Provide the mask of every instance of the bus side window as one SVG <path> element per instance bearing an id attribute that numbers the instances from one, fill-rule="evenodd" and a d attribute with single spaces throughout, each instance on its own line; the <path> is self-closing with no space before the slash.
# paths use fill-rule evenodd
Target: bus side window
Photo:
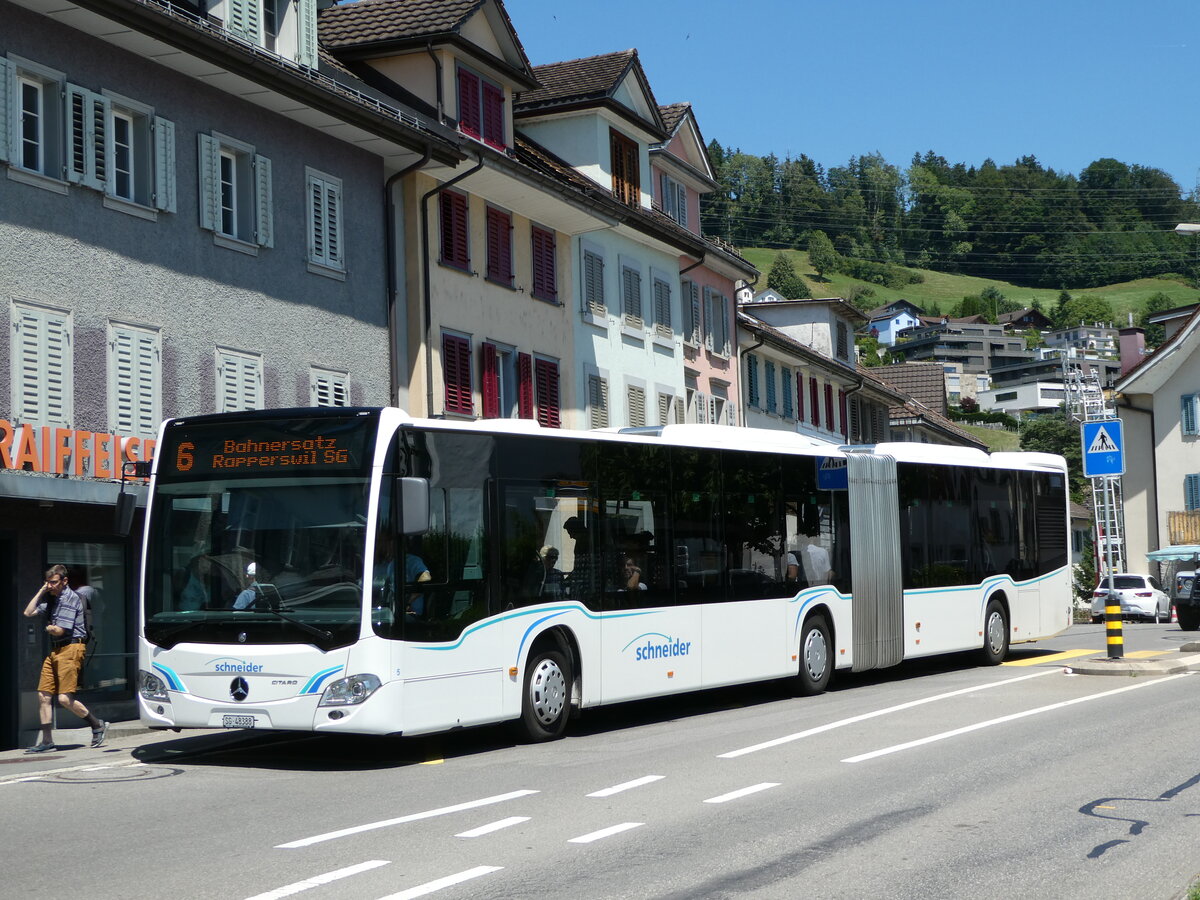
<path id="1" fill-rule="evenodd" d="M 673 448 L 672 456 L 671 518 L 674 544 L 673 561 L 677 603 L 699 603 L 722 602 L 726 599 L 727 577 L 721 511 L 719 451 Z"/>

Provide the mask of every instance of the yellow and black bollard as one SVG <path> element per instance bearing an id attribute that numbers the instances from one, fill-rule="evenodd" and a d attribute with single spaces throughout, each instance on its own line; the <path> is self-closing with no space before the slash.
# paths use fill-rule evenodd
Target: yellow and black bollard
<path id="1" fill-rule="evenodd" d="M 1123 658 L 1123 638 L 1121 606 L 1114 596 L 1115 592 L 1110 589 L 1108 597 L 1106 601 L 1105 614 L 1108 658 Z"/>

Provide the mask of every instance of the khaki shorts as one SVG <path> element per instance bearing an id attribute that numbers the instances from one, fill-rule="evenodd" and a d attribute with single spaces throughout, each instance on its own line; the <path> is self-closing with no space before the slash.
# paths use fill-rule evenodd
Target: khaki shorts
<path id="1" fill-rule="evenodd" d="M 42 693 L 55 694 L 73 694 L 79 690 L 78 680 L 86 652 L 86 645 L 82 643 L 72 643 L 59 647 L 54 647 L 44 661 L 42 668 L 37 690 Z"/>

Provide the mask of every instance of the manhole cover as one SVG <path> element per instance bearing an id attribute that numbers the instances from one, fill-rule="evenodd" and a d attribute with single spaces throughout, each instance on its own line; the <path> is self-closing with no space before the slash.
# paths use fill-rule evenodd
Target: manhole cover
<path id="1" fill-rule="evenodd" d="M 153 780 L 180 774 L 181 770 L 173 768 L 156 766 L 123 766 L 78 770 L 48 774 L 36 780 L 48 783 L 83 784 L 127 782 Z"/>

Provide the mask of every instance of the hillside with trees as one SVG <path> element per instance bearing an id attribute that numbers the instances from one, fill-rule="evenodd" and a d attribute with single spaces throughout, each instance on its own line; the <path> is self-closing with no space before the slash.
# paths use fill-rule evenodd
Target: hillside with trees
<path id="1" fill-rule="evenodd" d="M 950 162 L 932 152 L 916 155 L 904 170 L 875 153 L 852 158 L 846 165 L 826 169 L 802 154 L 798 159 L 756 156 L 725 148 L 714 140 L 708 145 L 721 189 L 705 197 L 702 209 L 703 231 L 740 247 L 804 250 L 820 279 L 835 271 L 869 283 L 897 289 L 921 277 L 910 269 L 923 269 L 1006 282 L 1020 287 L 1077 290 L 1175 273 L 1194 278 L 1200 244 L 1172 232 L 1176 223 L 1200 221 L 1200 197 L 1183 195 L 1179 185 L 1160 169 L 1108 159 L 1095 160 L 1077 176 L 1045 168 L 1031 155 L 1004 166 L 987 160 L 978 166 Z"/>

